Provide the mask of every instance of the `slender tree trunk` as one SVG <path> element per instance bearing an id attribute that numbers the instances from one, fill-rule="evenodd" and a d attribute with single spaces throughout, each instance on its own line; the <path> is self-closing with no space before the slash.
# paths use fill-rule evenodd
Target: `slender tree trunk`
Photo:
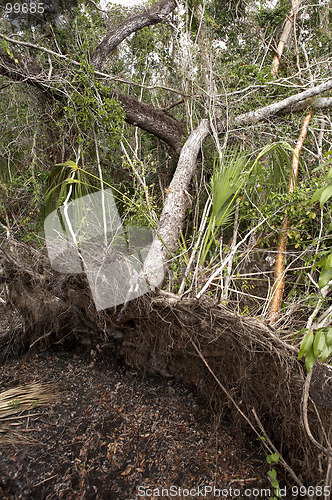
<path id="1" fill-rule="evenodd" d="M 286 19 L 283 30 L 277 49 L 277 51 L 273 59 L 271 71 L 272 76 L 276 77 L 278 73 L 282 55 L 284 50 L 288 43 L 291 35 L 291 33 L 301 0 L 292 0 L 292 8 Z"/>
<path id="2" fill-rule="evenodd" d="M 275 266 L 274 278 L 275 278 L 270 305 L 268 313 L 268 321 L 272 324 L 278 320 L 281 310 L 281 305 L 285 283 L 285 267 L 287 243 L 287 233 L 289 226 L 289 221 L 287 215 L 285 215 L 280 232 L 279 233 Z M 311 110 L 304 119 L 301 130 L 292 158 L 292 170 L 288 188 L 288 193 L 293 192 L 296 186 L 296 181 L 298 173 L 299 161 L 299 156 L 307 134 L 309 124 L 313 114 L 313 110 Z"/>
<path id="3" fill-rule="evenodd" d="M 271 73 L 272 77 L 276 77 L 278 73 L 282 55 L 285 48 L 289 40 L 293 25 L 293 16 L 292 11 L 287 17 L 284 27 L 277 49 L 277 51 L 273 59 Z"/>

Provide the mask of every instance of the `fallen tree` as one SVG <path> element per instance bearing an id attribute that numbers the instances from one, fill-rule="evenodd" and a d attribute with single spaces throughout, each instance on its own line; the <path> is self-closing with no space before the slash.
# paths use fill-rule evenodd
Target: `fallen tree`
<path id="1" fill-rule="evenodd" d="M 155 252 L 161 251 L 165 268 L 168 260 L 168 254 L 176 249 L 176 243 L 180 233 L 188 205 L 189 197 L 188 192 L 191 180 L 197 164 L 198 155 L 204 142 L 212 130 L 211 126 L 212 120 L 203 119 L 198 126 L 188 137 L 182 148 L 183 130 L 181 123 L 166 112 L 155 108 L 151 105 L 143 103 L 132 97 L 123 95 L 115 91 L 111 91 L 111 95 L 116 98 L 123 108 L 126 114 L 126 121 L 150 133 L 163 140 L 172 147 L 174 151 L 179 157 L 176 170 L 166 195 L 162 212 L 157 229 L 158 236 L 151 250 L 150 255 L 146 262 L 147 276 L 149 276 L 149 269 L 155 258 Z M 331 98 L 314 98 L 318 95 L 332 89 L 332 80 L 330 79 L 318 85 L 274 103 L 240 115 L 228 121 L 227 125 L 221 120 L 217 120 L 217 132 L 221 133 L 261 122 L 282 113 L 302 111 L 311 106 L 317 110 L 332 106 Z M 46 77 L 46 71 L 38 67 L 34 62 L 26 63 L 15 63 L 12 58 L 0 52 L 0 73 L 16 81 L 24 81 L 44 92 L 51 98 L 62 99 L 55 84 L 53 88 L 52 80 Z M 18 42 L 0 34 L 3 39 L 14 44 Z M 150 286 L 155 286 L 153 278 Z M 40 50 L 46 50 L 41 47 L 34 47 Z"/>
<path id="2" fill-rule="evenodd" d="M 156 292 L 118 308 L 96 312 L 85 277 L 58 273 L 51 270 L 43 253 L 8 238 L 3 243 L 0 280 L 6 292 L 6 306 L 17 314 L 17 325 L 8 328 L 0 338 L 0 351 L 3 358 L 32 350 L 80 343 L 86 346 L 93 356 L 116 352 L 118 356 L 141 369 L 167 377 L 178 377 L 191 384 L 211 403 L 220 404 L 220 410 L 231 414 L 239 427 L 251 431 L 258 438 L 263 435 L 268 453 L 279 453 L 291 480 L 299 484 L 317 484 L 325 479 L 315 444 L 309 442 L 301 422 L 301 396 L 305 378 L 304 366 L 297 359 L 298 350 L 286 339 L 257 320 L 236 315 L 203 295 L 197 300 Z M 114 97 L 122 107 L 127 122 L 152 134 L 170 146 L 178 159 L 174 176 L 165 194 L 164 203 L 157 229 L 157 235 L 145 265 L 150 284 L 154 287 L 154 276 L 148 276 L 156 254 L 162 254 L 165 268 L 169 255 L 178 245 L 178 239 L 190 202 L 190 186 L 202 145 L 212 131 L 224 134 L 276 117 L 280 114 L 300 111 L 311 106 L 317 109 L 331 107 L 331 98 L 317 96 L 332 88 L 332 79 L 320 78 L 321 83 L 284 99 L 248 112 L 221 119 L 212 107 L 215 97 L 215 87 L 209 82 L 213 95 L 206 89 L 212 115 L 199 118 L 183 144 L 183 124 L 164 110 L 118 91 L 116 83 L 132 83 L 100 71 L 111 51 L 132 32 L 161 21 L 174 7 L 173 2 L 162 0 L 152 7 L 153 12 L 136 15 L 109 32 L 100 44 L 91 60 L 95 64 L 94 78 L 108 82 L 108 92 L 100 97 Z M 60 104 L 67 87 L 50 62 L 49 67 L 41 65 L 36 54 L 42 53 L 64 62 L 73 73 L 82 64 L 69 56 L 32 43 L 1 35 L 2 39 L 12 47 L 25 47 L 26 57 L 19 52 L 14 55 L 0 49 L 0 74 L 10 81 L 26 83 L 37 90 L 42 99 L 57 100 Z M 312 402 L 306 410 L 311 431 L 318 442 L 322 443 L 331 423 L 331 415 L 325 410 L 330 399 L 322 387 L 330 378 L 323 367 L 323 373 L 314 380 L 312 396 L 320 407 L 317 411 Z M 325 457 L 322 461 L 326 470 L 332 470 Z"/>
<path id="3" fill-rule="evenodd" d="M 89 351 L 93 359 L 113 354 L 141 370 L 168 378 L 175 377 L 195 387 L 200 395 L 224 417 L 230 415 L 237 432 L 248 433 L 258 439 L 263 435 L 267 453 L 278 453 L 281 462 L 288 474 L 288 482 L 299 485 L 317 484 L 325 479 L 321 465 L 329 461 L 326 457 L 322 460 L 314 444 L 309 441 L 302 423 L 302 391 L 306 375 L 303 363 L 297 360 L 298 348 L 290 344 L 288 335 L 283 336 L 256 319 L 235 314 L 223 306 L 204 296 L 199 300 L 179 297 L 167 292 L 160 291 L 129 302 L 124 310 L 119 307 L 97 312 L 94 305 L 85 276 L 60 274 L 51 270 L 44 254 L 18 242 L 12 241 L 2 250 L 0 283 L 6 286 L 6 306 L 20 316 L 20 321 L 0 336 L 0 355 L 3 361 L 7 358 L 25 352 L 81 344 Z M 331 424 L 331 413 L 326 410 L 331 404 L 328 381 L 332 374 L 319 364 L 314 371 L 310 402 L 305 415 L 312 433 L 318 442 L 324 442 L 324 436 Z"/>

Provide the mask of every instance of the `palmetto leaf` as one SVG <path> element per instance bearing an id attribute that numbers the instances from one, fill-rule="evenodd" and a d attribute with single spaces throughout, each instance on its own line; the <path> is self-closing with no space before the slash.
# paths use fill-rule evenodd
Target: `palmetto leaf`
<path id="1" fill-rule="evenodd" d="M 201 255 L 201 263 L 203 263 L 209 250 L 215 239 L 216 232 L 219 227 L 229 225 L 232 220 L 234 212 L 236 199 L 239 192 L 245 181 L 245 176 L 250 171 L 251 163 L 243 152 L 234 148 L 226 152 L 221 162 L 215 161 L 211 183 L 212 207 L 207 232 L 204 240 L 203 249 Z"/>
<path id="2" fill-rule="evenodd" d="M 294 153 L 293 149 L 287 142 L 280 142 L 271 144 L 265 146 L 256 157 L 254 161 L 249 159 L 248 155 L 234 148 L 226 152 L 221 162 L 215 162 L 211 183 L 212 208 L 208 226 L 204 239 L 203 248 L 201 254 L 200 263 L 203 264 L 210 248 L 216 240 L 216 234 L 219 227 L 228 225 L 232 222 L 236 201 L 241 189 L 252 180 L 252 184 L 257 186 L 257 182 L 262 184 L 266 188 L 272 185 L 282 189 L 286 188 L 286 180 L 292 170 L 291 167 L 290 153 Z M 263 157 L 269 155 L 269 167 L 264 167 L 260 161 Z"/>
<path id="3" fill-rule="evenodd" d="M 217 162 L 215 164 L 211 182 L 212 200 L 212 218 L 215 222 L 215 226 L 225 225 L 230 222 L 231 218 L 230 212 L 234 207 L 232 199 L 240 187 L 244 172 L 249 165 L 248 158 L 241 152 L 235 149 L 233 149 L 225 154 L 221 163 Z"/>
<path id="4" fill-rule="evenodd" d="M 287 143 L 281 142 L 276 143 L 265 146 L 255 161 L 255 166 L 253 170 L 253 174 L 249 180 L 249 185 L 257 185 L 257 182 L 266 189 L 272 188 L 279 192 L 283 192 L 286 190 L 289 178 L 292 173 L 291 157 L 290 152 L 294 153 L 292 149 Z M 265 164 L 259 161 L 263 156 L 267 156 L 267 160 L 265 160 Z"/>

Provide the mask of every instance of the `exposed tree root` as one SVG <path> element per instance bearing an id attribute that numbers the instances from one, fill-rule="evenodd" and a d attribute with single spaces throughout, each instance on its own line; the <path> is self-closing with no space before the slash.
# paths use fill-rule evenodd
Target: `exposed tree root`
<path id="1" fill-rule="evenodd" d="M 175 377 L 196 386 L 198 392 L 225 416 L 230 414 L 240 433 L 254 432 L 260 437 L 263 428 L 273 445 L 293 472 L 290 482 L 297 476 L 299 484 L 317 484 L 324 481 L 328 465 L 326 457 L 318 456 L 317 447 L 309 440 L 301 420 L 301 400 L 305 379 L 305 370 L 302 362 L 297 361 L 297 348 L 284 340 L 273 330 L 256 319 L 237 315 L 205 296 L 200 299 L 184 298 L 160 291 L 128 303 L 125 309 L 119 307 L 97 312 L 91 298 L 86 279 L 83 275 L 61 275 L 50 270 L 46 259 L 42 254 L 12 241 L 10 255 L 0 255 L 1 270 L 0 281 L 7 289 L 6 303 L 21 316 L 21 327 L 11 328 L 6 336 L 0 335 L 0 355 L 3 359 L 23 352 L 29 349 L 40 350 L 56 344 L 85 344 L 93 355 L 105 356 L 114 352 L 128 363 L 150 373 L 158 373 L 165 377 Z M 309 393 L 319 407 L 317 412 L 309 400 L 307 407 L 308 424 L 316 440 L 323 443 L 331 431 L 331 413 L 324 403 L 324 396 L 315 399 L 315 393 Z M 315 378 L 315 392 L 319 391 L 319 377 Z"/>

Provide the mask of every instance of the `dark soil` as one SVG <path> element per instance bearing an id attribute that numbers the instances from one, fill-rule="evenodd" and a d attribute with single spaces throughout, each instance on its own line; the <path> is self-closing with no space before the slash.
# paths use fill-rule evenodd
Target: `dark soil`
<path id="1" fill-rule="evenodd" d="M 218 422 L 209 409 L 198 402 L 192 391 L 175 381 L 149 377 L 122 365 L 112 359 L 93 362 L 84 353 L 63 351 L 29 355 L 19 360 L 7 361 L 0 374 L 0 391 L 32 382 L 52 382 L 61 393 L 60 401 L 26 412 L 14 421 L 16 430 L 25 429 L 24 435 L 35 440 L 34 444 L 0 446 L 0 499 L 84 499 L 127 500 L 156 497 L 169 498 L 215 498 L 217 495 L 204 494 L 210 490 L 197 490 L 206 486 L 228 490 L 221 498 L 239 498 L 231 493 L 235 489 L 267 487 L 266 468 L 263 464 L 264 453 L 257 459 L 257 446 L 253 443 L 247 444 L 253 451 L 249 452 L 235 435 L 229 434 L 230 423 Z M 165 488 L 175 487 L 167 493 Z M 191 494 L 185 489 L 193 489 Z"/>

